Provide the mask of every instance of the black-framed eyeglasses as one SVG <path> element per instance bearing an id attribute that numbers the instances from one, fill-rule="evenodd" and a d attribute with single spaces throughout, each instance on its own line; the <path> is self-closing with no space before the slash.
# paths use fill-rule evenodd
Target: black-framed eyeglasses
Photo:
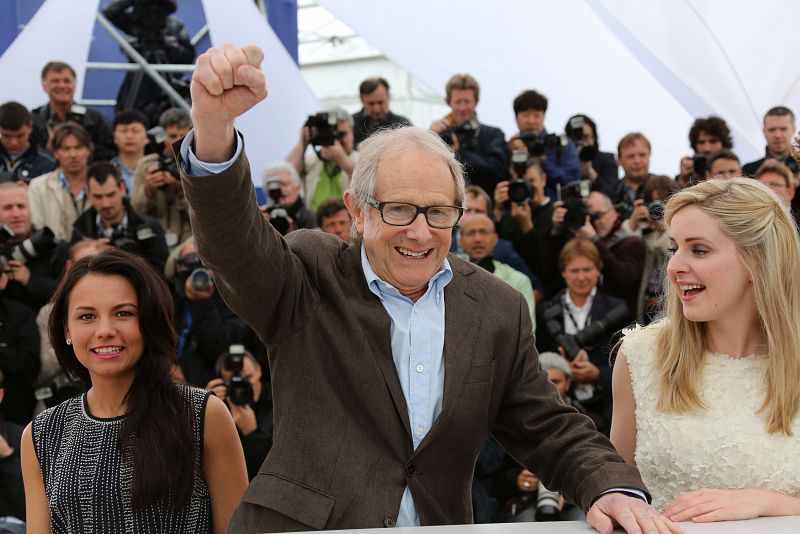
<path id="1" fill-rule="evenodd" d="M 365 202 L 380 212 L 382 220 L 387 224 L 395 226 L 405 226 L 411 224 L 421 212 L 424 215 L 428 225 L 438 229 L 446 229 L 454 227 L 463 215 L 464 208 L 456 206 L 429 206 L 421 207 L 413 204 L 398 202 L 381 202 L 369 196 Z"/>

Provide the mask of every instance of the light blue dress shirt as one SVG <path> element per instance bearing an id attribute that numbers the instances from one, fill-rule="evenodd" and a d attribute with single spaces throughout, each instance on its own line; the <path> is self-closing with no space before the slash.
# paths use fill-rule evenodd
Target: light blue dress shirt
<path id="1" fill-rule="evenodd" d="M 441 412 L 443 398 L 445 369 L 443 356 L 445 328 L 445 313 L 444 290 L 453 277 L 452 270 L 446 258 L 441 270 L 436 273 L 429 282 L 427 291 L 415 302 L 402 295 L 396 288 L 380 279 L 371 268 L 363 243 L 360 251 L 362 266 L 369 289 L 380 299 L 391 320 L 391 343 L 393 360 L 407 406 L 414 450 L 418 447 Z M 396 523 L 397 527 L 421 525 L 410 490 L 406 487 L 402 498 Z"/>

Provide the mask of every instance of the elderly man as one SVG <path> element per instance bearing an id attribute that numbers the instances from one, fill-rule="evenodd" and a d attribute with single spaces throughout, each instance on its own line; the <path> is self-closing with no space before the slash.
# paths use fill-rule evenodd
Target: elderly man
<path id="1" fill-rule="evenodd" d="M 302 195 L 302 183 L 300 177 L 294 167 L 286 161 L 278 161 L 266 169 L 263 185 L 266 192 L 274 188 L 280 190 L 280 195 L 277 202 L 273 202 L 268 208 L 274 206 L 282 207 L 290 218 L 292 223 L 291 229 L 310 228 L 317 228 L 317 216 L 307 208 Z"/>
<path id="2" fill-rule="evenodd" d="M 35 313 L 50 300 L 57 286 L 57 281 L 65 265 L 67 254 L 66 242 L 54 240 L 47 230 L 33 228 L 27 190 L 22 184 L 12 182 L 0 183 L 0 223 L 11 229 L 14 235 L 5 242 L 6 254 L 10 254 L 14 259 L 3 258 L 0 264 L 3 270 L 0 290 L 7 297 L 26 305 Z M 22 244 L 29 239 L 28 245 Z"/>
<path id="3" fill-rule="evenodd" d="M 264 98 L 267 93 L 259 48 L 226 46 L 200 55 L 192 83 L 194 131 L 180 146 L 184 178 L 197 244 L 224 297 L 268 345 L 275 403 L 275 442 L 263 467 L 248 490 L 229 527 L 233 531 L 249 532 L 470 523 L 470 484 L 476 457 L 490 432 L 515 457 L 588 511 L 590 524 L 610 532 L 614 520 L 631 532 L 676 529 L 644 502 L 644 487 L 634 466 L 625 464 L 589 421 L 561 403 L 537 361 L 528 309 L 521 295 L 481 269 L 448 255 L 452 230 L 461 216 L 464 197 L 463 171 L 450 150 L 429 130 L 407 128 L 374 135 L 362 145 L 362 156 L 344 198 L 360 237 L 356 246 L 317 231 L 297 231 L 283 238 L 264 222 L 257 208 L 242 139 L 234 130 L 234 120 Z"/>

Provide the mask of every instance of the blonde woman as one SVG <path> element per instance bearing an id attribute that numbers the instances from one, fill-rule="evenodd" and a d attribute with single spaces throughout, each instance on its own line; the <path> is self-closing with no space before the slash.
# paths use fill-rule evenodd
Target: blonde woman
<path id="1" fill-rule="evenodd" d="M 800 515 L 800 328 L 800 278 L 796 272 L 800 261 L 800 243 L 792 218 L 772 192 L 754 179 L 738 178 L 729 181 L 711 180 L 676 193 L 668 202 L 665 215 L 671 240 L 665 319 L 644 328 L 626 333 L 613 373 L 614 405 L 611 440 L 626 461 L 636 464 L 653 496 L 653 504 L 673 521 L 707 522 L 779 515 Z"/>

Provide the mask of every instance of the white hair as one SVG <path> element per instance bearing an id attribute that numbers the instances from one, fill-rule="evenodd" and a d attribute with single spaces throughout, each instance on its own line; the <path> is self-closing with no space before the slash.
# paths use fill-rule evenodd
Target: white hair
<path id="1" fill-rule="evenodd" d="M 284 172 L 288 173 L 290 176 L 292 185 L 299 188 L 301 197 L 303 196 L 302 183 L 301 179 L 295 167 L 287 161 L 281 160 L 273 163 L 265 170 L 262 185 L 266 192 L 268 182 L 274 180 L 277 173 Z"/>

